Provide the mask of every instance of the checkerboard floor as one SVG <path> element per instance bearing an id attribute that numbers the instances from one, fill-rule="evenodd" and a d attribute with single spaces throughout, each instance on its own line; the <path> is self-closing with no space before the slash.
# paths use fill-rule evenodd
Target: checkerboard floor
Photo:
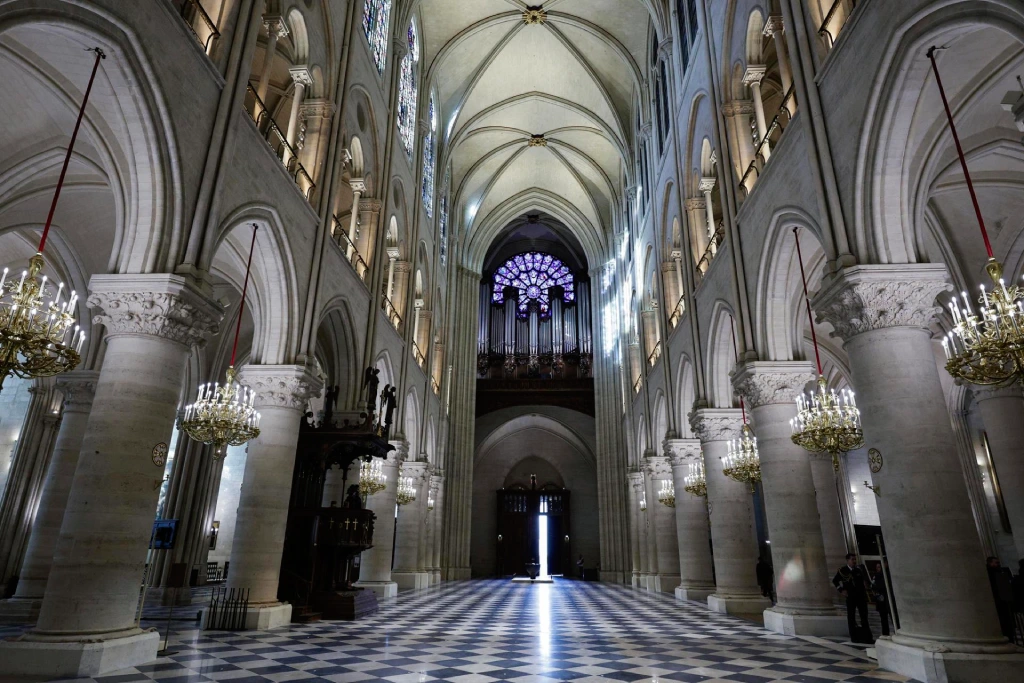
<path id="1" fill-rule="evenodd" d="M 149 664 L 75 683 L 230 681 L 234 683 L 273 683 L 289 681 L 308 683 L 381 681 L 416 683 L 423 681 L 551 683 L 558 681 L 742 682 L 789 681 L 800 683 L 904 681 L 908 679 L 878 669 L 872 661 L 855 655 L 853 650 L 770 633 L 749 622 L 708 611 L 704 606 L 614 585 L 564 580 L 548 585 L 514 585 L 506 581 L 476 581 L 448 583 L 387 601 L 375 616 L 356 622 L 322 622 L 259 632 L 197 631 L 194 624 L 176 620 L 170 648 L 178 653 Z M 197 607 L 175 610 L 183 618 Z"/>

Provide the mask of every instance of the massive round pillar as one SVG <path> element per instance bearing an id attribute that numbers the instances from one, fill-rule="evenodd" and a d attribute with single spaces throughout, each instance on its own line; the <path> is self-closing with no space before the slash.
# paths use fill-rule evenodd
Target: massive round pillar
<path id="1" fill-rule="evenodd" d="M 976 401 L 985 427 L 988 444 L 1000 489 L 1012 530 L 1018 559 L 1024 559 L 1024 460 L 1021 456 L 1021 445 L 1024 440 L 1024 397 L 1019 385 L 1008 387 L 975 389 Z"/>
<path id="2" fill-rule="evenodd" d="M 397 596 L 398 587 L 392 576 L 392 563 L 396 521 L 395 514 L 397 489 L 400 465 L 408 453 L 408 443 L 404 441 L 392 441 L 397 450 L 391 452 L 383 464 L 383 472 L 387 477 L 385 489 L 370 496 L 366 502 L 366 508 L 373 511 L 376 516 L 374 526 L 373 547 L 360 554 L 360 565 L 358 587 L 372 589 L 379 598 Z"/>
<path id="3" fill-rule="evenodd" d="M 711 549 L 707 500 L 705 496 L 697 496 L 685 491 L 686 481 L 692 463 L 702 461 L 701 445 L 698 439 L 671 439 L 665 441 L 665 449 L 670 458 L 676 495 L 675 517 L 679 558 L 680 584 L 675 591 L 676 598 L 705 602 L 708 596 L 715 591 L 714 573 Z"/>

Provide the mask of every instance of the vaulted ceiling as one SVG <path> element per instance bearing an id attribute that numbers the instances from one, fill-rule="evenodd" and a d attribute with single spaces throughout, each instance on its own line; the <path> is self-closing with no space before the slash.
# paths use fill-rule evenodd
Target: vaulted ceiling
<path id="1" fill-rule="evenodd" d="M 528 211 L 546 210 L 571 228 L 592 257 L 606 244 L 614 229 L 613 217 L 624 192 L 624 176 L 630 165 L 636 95 L 642 90 L 651 19 L 642 0 L 550 0 L 542 5 L 543 15 L 518 0 L 422 0 L 417 13 L 422 26 L 424 64 L 438 101 L 445 158 L 452 162 L 452 225 L 467 234 L 468 259 L 479 261 L 496 234 L 506 223 Z"/>

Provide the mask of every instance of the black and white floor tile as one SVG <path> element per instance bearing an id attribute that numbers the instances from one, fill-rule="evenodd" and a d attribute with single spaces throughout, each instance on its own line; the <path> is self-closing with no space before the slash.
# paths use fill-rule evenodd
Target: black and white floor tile
<path id="1" fill-rule="evenodd" d="M 375 616 L 356 622 L 321 622 L 260 632 L 199 631 L 189 619 L 198 607 L 177 607 L 170 645 L 177 653 L 148 664 L 75 683 L 186 683 L 214 681 L 237 683 L 348 683 L 382 681 L 394 683 L 515 681 L 525 683 L 620 681 L 681 682 L 693 681 L 754 683 L 772 681 L 806 683 L 908 681 L 903 677 L 877 669 L 877 665 L 849 648 L 773 634 L 749 622 L 708 611 L 704 606 L 607 584 L 560 581 L 546 585 L 515 585 L 506 581 L 475 581 L 444 584 L 388 601 Z M 146 608 L 146 625 L 163 628 L 164 608 Z M 20 629 L 4 628 L 0 637 L 16 634 Z"/>

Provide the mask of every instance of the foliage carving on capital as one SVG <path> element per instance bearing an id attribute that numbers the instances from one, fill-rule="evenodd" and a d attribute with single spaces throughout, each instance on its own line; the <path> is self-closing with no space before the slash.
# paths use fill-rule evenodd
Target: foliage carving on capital
<path id="1" fill-rule="evenodd" d="M 689 418 L 692 431 L 699 439 L 701 443 L 720 441 L 726 441 L 737 437 L 743 424 L 740 411 L 733 409 L 718 410 L 710 409 L 701 409 L 690 414 Z"/>
<path id="2" fill-rule="evenodd" d="M 81 409 L 88 410 L 93 402 L 98 381 L 99 373 L 94 371 L 80 371 L 58 375 L 55 380 L 57 389 L 64 395 L 63 405 L 65 409 Z"/>
<path id="3" fill-rule="evenodd" d="M 734 390 L 746 400 L 748 408 L 752 409 L 774 404 L 790 404 L 795 402 L 796 396 L 802 393 L 806 384 L 815 378 L 810 365 L 803 363 L 786 363 L 754 362 L 740 365 L 733 374 L 732 379 Z"/>
<path id="4" fill-rule="evenodd" d="M 936 303 L 936 297 L 943 292 L 950 291 L 952 287 L 946 280 L 946 268 L 939 264 L 899 264 L 894 265 L 856 266 L 845 269 L 824 284 L 814 299 L 817 322 L 829 322 L 834 328 L 833 336 L 848 341 L 855 336 L 872 330 L 900 327 L 927 328 L 941 309 Z"/>
<path id="5" fill-rule="evenodd" d="M 666 439 L 663 443 L 665 453 L 673 466 L 686 466 L 691 462 L 695 462 L 701 459 L 702 448 L 699 439 Z"/>
<path id="6" fill-rule="evenodd" d="M 414 485 L 418 487 L 429 478 L 430 471 L 430 467 L 428 463 L 420 461 L 412 461 L 402 463 L 401 476 L 412 478 Z"/>
<path id="7" fill-rule="evenodd" d="M 643 472 L 635 469 L 628 472 L 628 477 L 633 490 L 638 494 L 642 493 L 645 489 Z"/>
<path id="8" fill-rule="evenodd" d="M 94 277 L 90 284 L 92 290 L 87 300 L 88 306 L 102 311 L 93 317 L 93 322 L 105 326 L 107 337 L 126 335 L 158 337 L 186 345 L 199 347 L 218 332 L 222 311 L 216 304 L 207 300 L 187 287 L 178 285 L 164 291 L 127 291 L 121 286 L 105 287 L 107 280 Z"/>
<path id="9" fill-rule="evenodd" d="M 661 456 L 651 455 L 645 457 L 644 469 L 652 479 L 658 480 L 671 478 L 671 468 L 667 457 Z"/>
<path id="10" fill-rule="evenodd" d="M 261 409 L 272 408 L 284 408 L 296 410 L 305 410 L 309 399 L 320 394 L 323 386 L 323 382 L 302 366 L 278 366 L 250 365 L 242 368 L 239 377 L 241 383 L 251 389 L 256 394 L 255 403 L 256 407 Z"/>

